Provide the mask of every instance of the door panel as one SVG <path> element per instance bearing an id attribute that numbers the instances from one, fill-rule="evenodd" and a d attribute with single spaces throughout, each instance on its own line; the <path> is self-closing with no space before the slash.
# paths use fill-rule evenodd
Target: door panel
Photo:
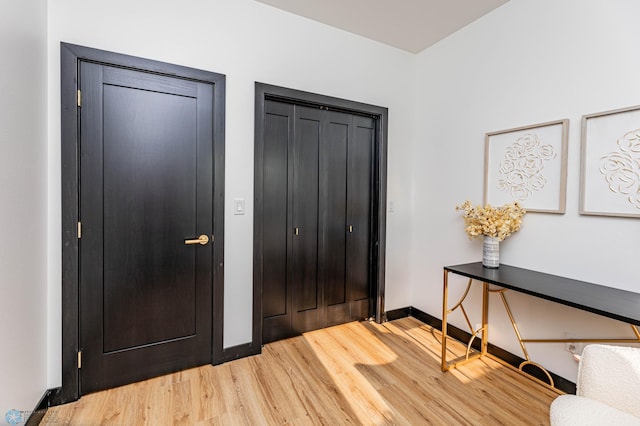
<path id="1" fill-rule="evenodd" d="M 318 166 L 322 115 L 320 110 L 295 106 L 295 119 L 293 159 L 293 227 L 298 230 L 292 239 L 293 254 L 292 259 L 293 277 L 292 285 L 293 311 L 292 325 L 294 330 L 302 332 L 318 328 L 320 319 L 319 312 L 318 261 Z"/>
<path id="2" fill-rule="evenodd" d="M 326 308 L 325 319 L 326 325 L 333 325 L 349 321 L 349 307 L 347 297 L 346 267 L 347 207 L 347 150 L 351 133 L 352 123 L 351 115 L 331 111 L 327 111 L 325 122 L 325 134 L 323 135 L 320 161 L 321 169 L 321 191 L 320 201 L 321 227 L 321 254 L 320 254 L 322 285 L 324 297 L 323 304 Z"/>
<path id="3" fill-rule="evenodd" d="M 263 344 L 293 335 L 291 328 L 291 295 L 288 258 L 291 247 L 291 216 L 289 212 L 289 170 L 291 166 L 289 160 L 289 151 L 292 144 L 290 135 L 293 135 L 293 105 L 267 101 L 265 107 L 264 164 L 263 239 L 264 248 L 263 261 L 263 307 Z"/>
<path id="4" fill-rule="evenodd" d="M 81 175 L 80 217 L 83 225 L 83 234 L 80 243 L 80 332 L 83 360 L 81 375 L 81 393 L 87 393 L 210 362 L 212 347 L 212 245 L 185 245 L 184 241 L 205 234 L 211 238 L 213 227 L 212 104 L 214 87 L 208 84 L 82 62 L 80 72 L 83 101 L 81 109 L 81 144 L 80 153 Z"/>
<path id="5" fill-rule="evenodd" d="M 352 319 L 366 318 L 369 314 L 369 303 L 371 280 L 371 227 L 372 207 L 371 196 L 373 185 L 373 150 L 375 139 L 375 124 L 373 119 L 366 117 L 354 116 L 354 134 L 349 146 L 348 212 L 348 222 L 354 231 L 348 234 L 347 247 L 347 276 L 348 286 L 350 290 L 349 299 L 352 303 Z"/>
<path id="6" fill-rule="evenodd" d="M 104 127 L 103 149 L 104 155 L 104 203 L 106 207 L 103 216 L 104 241 L 104 351 L 108 352 L 193 335 L 195 331 L 195 278 L 196 268 L 195 249 L 185 246 L 176 247 L 183 237 L 197 233 L 195 220 L 196 142 L 196 99 L 110 85 L 103 85 L 104 122 L 110 124 Z"/>

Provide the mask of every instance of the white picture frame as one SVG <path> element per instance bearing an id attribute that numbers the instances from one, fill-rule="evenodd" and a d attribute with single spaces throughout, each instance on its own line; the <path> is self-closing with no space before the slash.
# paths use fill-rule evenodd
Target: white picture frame
<path id="1" fill-rule="evenodd" d="M 486 133 L 485 146 L 484 204 L 497 206 L 516 201 L 529 212 L 534 212 L 564 214 L 566 206 L 566 188 L 568 133 L 568 119 L 553 121 Z"/>
<path id="2" fill-rule="evenodd" d="M 580 214 L 586 215 L 626 217 L 640 217 L 640 106 L 624 108 L 585 115 L 582 118 L 581 157 Z"/>

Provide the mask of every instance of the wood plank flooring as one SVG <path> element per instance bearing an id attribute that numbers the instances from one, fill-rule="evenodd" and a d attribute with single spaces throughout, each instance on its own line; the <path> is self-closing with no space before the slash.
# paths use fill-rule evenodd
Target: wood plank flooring
<path id="1" fill-rule="evenodd" d="M 268 344 L 260 355 L 229 362 L 218 366 L 205 366 L 85 396 L 75 403 L 50 408 L 41 425 L 308 425 L 322 424 L 331 425 L 423 425 L 549 425 L 548 408 L 557 393 L 490 359 L 473 362 L 444 374 L 440 370 L 440 332 L 413 318 L 404 318 L 382 324 L 355 322 L 309 333 L 302 336 Z M 462 353 L 462 345 L 452 345 L 452 358 Z"/>

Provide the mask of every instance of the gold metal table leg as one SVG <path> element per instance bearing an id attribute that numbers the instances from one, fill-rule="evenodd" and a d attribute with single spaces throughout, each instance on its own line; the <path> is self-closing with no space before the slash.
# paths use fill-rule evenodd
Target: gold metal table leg
<path id="1" fill-rule="evenodd" d="M 449 271 L 444 270 L 443 283 L 443 304 L 442 327 L 442 347 L 441 364 L 441 368 L 443 372 L 448 370 L 447 359 L 446 355 L 447 351 L 447 321 L 448 285 L 448 275 Z"/>
<path id="2" fill-rule="evenodd" d="M 481 352 L 481 356 L 486 355 L 488 347 L 488 319 L 489 297 L 489 284 L 483 281 L 482 309 L 482 335 Z"/>
<path id="3" fill-rule="evenodd" d="M 448 304 L 448 283 L 449 271 L 445 270 L 443 278 L 442 344 L 441 367 L 443 372 L 467 362 L 481 357 L 487 354 L 488 342 L 488 319 L 489 285 L 483 282 L 482 309 L 482 326 L 478 330 L 474 329 L 467 313 L 464 307 L 463 303 L 469 292 L 474 279 L 469 279 L 467 286 L 463 294 L 457 303 L 451 309 L 447 308 Z M 448 315 L 459 307 L 470 330 L 471 338 L 467 344 L 467 349 L 464 357 L 458 358 L 450 363 L 447 360 L 448 324 Z M 475 353 L 471 353 L 473 342 L 480 332 L 482 341 L 481 350 Z"/>

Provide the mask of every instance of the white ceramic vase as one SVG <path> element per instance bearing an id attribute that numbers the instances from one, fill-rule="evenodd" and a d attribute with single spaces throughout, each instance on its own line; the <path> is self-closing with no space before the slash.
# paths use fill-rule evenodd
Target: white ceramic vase
<path id="1" fill-rule="evenodd" d="M 489 236 L 484 236 L 483 243 L 483 248 L 482 263 L 483 267 L 488 268 L 492 268 L 494 269 L 499 267 L 499 241 L 497 238 Z"/>

